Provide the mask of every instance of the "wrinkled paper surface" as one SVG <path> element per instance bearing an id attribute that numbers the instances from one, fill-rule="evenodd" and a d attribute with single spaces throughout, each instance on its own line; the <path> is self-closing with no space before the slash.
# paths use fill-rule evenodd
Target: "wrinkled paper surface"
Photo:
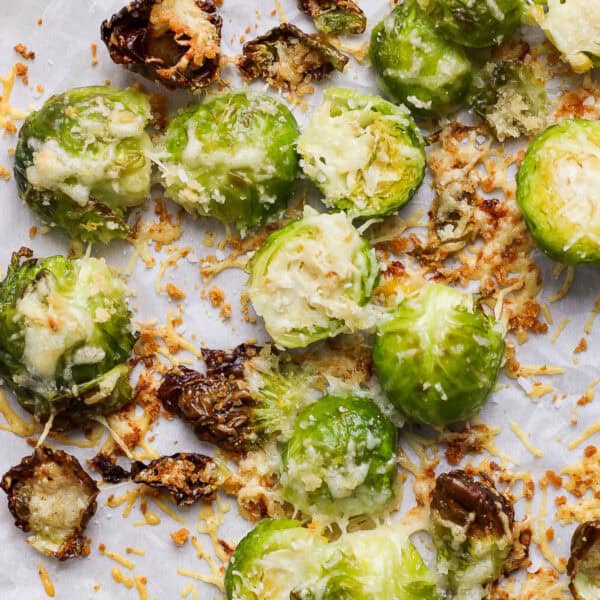
<path id="1" fill-rule="evenodd" d="M 570 453 L 565 445 L 600 416 L 597 402 L 579 408 L 576 403 L 593 379 L 600 375 L 600 321 L 587 338 L 589 350 L 579 355 L 579 365 L 573 363 L 573 350 L 583 335 L 583 326 L 600 292 L 600 272 L 592 268 L 577 268 L 573 287 L 565 299 L 551 305 L 554 322 L 547 336 L 534 336 L 516 351 L 521 364 L 547 364 L 566 368 L 563 376 L 533 378 L 550 384 L 567 396 L 552 404 L 552 393 L 534 402 L 521 387 L 528 388 L 533 380 L 518 382 L 504 377 L 481 415 L 482 422 L 502 428 L 496 442 L 500 449 L 519 463 L 513 469 L 533 472 L 536 481 L 549 469 L 557 471 L 580 458 L 584 445 Z M 3 494 L 0 498 L 0 599 L 5 600 L 35 600 L 46 597 L 37 574 L 38 562 L 44 563 L 56 587 L 56 597 L 64 600 L 102 598 L 138 598 L 138 593 L 112 581 L 111 570 L 118 565 L 127 577 L 138 573 L 148 578 L 149 599 L 177 599 L 191 580 L 176 573 L 177 567 L 209 574 L 206 563 L 197 559 L 191 544 L 177 549 L 168 534 L 183 526 L 158 511 L 163 522 L 158 526 L 133 526 L 143 518 L 137 508 L 127 521 L 121 517 L 122 508 L 110 509 L 104 505 L 109 494 L 120 495 L 130 485 L 103 486 L 98 511 L 86 531 L 93 541 L 90 557 L 59 564 L 38 554 L 25 543 L 26 534 L 14 527 Z M 128 85 L 138 80 L 152 89 L 159 89 L 112 63 L 99 37 L 100 22 L 122 6 L 122 0 L 2 0 L 0 8 L 0 74 L 5 75 L 20 57 L 11 48 L 21 42 L 36 53 L 35 61 L 25 61 L 29 68 L 29 87 L 16 81 L 11 104 L 22 109 L 39 107 L 50 95 L 76 86 L 104 83 L 107 79 L 116 85 Z M 223 230 L 214 220 L 194 221 L 186 217 L 180 246 L 191 246 L 193 251 L 176 270 L 170 269 L 162 284 L 171 281 L 187 292 L 184 334 L 196 333 L 202 346 L 227 348 L 253 337 L 263 338 L 260 328 L 240 322 L 239 293 L 246 277 L 241 271 L 225 271 L 214 282 L 226 291 L 226 301 L 233 304 L 233 320 L 224 324 L 207 301 L 200 298 L 199 258 L 215 251 L 202 245 L 205 229 Z M 5 271 L 12 251 L 26 244 L 39 256 L 68 252 L 69 241 L 57 234 L 38 235 L 32 240 L 29 236 L 30 227 L 39 224 L 17 197 L 13 179 L 0 183 L 0 267 Z M 239 38 L 249 24 L 252 30 L 247 39 L 277 24 L 276 4 L 270 0 L 225 0 L 222 9 L 224 54 L 233 55 L 239 51 Z M 164 295 L 156 296 L 154 285 L 157 268 L 149 272 L 139 259 L 129 283 L 137 294 L 132 300 L 138 321 L 165 321 L 167 310 L 176 308 Z M 209 447 L 198 442 L 185 424 L 176 420 L 157 425 L 153 445 L 165 454 L 180 451 L 212 452 Z M 0 472 L 4 472 L 32 451 L 24 439 L 0 430 Z M 337 84 L 368 91 L 376 91 L 369 69 L 352 59 L 345 75 L 335 74 L 325 85 Z M 226 500 L 232 509 L 220 529 L 220 538 L 236 543 L 250 525 L 237 516 L 234 500 Z M 94 247 L 93 254 L 105 256 L 111 265 L 127 266 L 134 249 L 129 244 L 118 242 L 108 248 Z M 136 565 L 131 572 L 97 552 L 100 542 L 109 550 L 124 554 L 128 545 L 146 550 L 145 556 L 128 556 Z M 574 526 L 563 529 L 550 521 L 555 507 L 550 496 L 548 523 L 556 531 L 552 549 L 560 556 L 568 556 L 568 541 Z M 537 253 L 546 284 L 541 298 L 548 299 L 561 287 L 562 281 L 552 278 L 552 262 Z M 371 28 L 390 10 L 389 0 L 362 0 Z M 537 460 L 526 450 L 509 427 L 510 420 L 516 422 L 544 454 Z M 288 19 L 311 31 L 310 21 L 298 12 L 294 0 L 282 0 L 280 5 Z M 15 135 L 0 139 L 0 165 L 13 169 L 7 149 L 16 145 Z M 431 202 L 431 189 L 425 184 L 405 213 Z M 195 582 L 203 600 L 223 597 L 215 588 Z M 194 534 L 198 507 L 180 512 Z M 571 320 L 554 345 L 549 338 L 564 316 Z M 187 93 L 168 93 L 174 106 L 195 100 Z M 67 447 L 83 461 L 92 457 L 96 450 Z M 408 509 L 413 501 L 408 478 L 402 510 Z M 91 67 L 91 43 L 97 43 L 99 65 Z M 319 91 L 305 99 L 312 109 L 319 103 Z M 223 77 L 238 82 L 233 67 L 227 67 Z M 308 115 L 296 107 L 295 114 L 302 124 Z M 539 490 L 533 504 L 534 525 L 540 498 Z M 517 517 L 524 515 L 524 503 L 517 504 Z M 534 568 L 544 562 L 534 551 Z M 210 548 L 208 537 L 199 536 L 205 548 Z M 599 443 L 599 433 L 587 443 Z M 361 40 L 351 40 L 347 43 L 358 46 Z M 36 90 L 38 83 L 44 87 L 43 94 Z M 570 423 L 577 416 L 579 426 Z"/>

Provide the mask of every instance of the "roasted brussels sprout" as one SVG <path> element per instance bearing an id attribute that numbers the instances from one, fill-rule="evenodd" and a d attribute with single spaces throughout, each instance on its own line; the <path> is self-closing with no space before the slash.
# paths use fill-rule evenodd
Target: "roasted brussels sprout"
<path id="1" fill-rule="evenodd" d="M 369 299 L 379 275 L 378 263 L 373 250 L 343 214 L 320 214 L 306 206 L 304 217 L 273 233 L 250 261 L 249 296 L 257 313 L 264 318 L 266 329 L 278 345 L 289 348 L 305 347 L 313 342 L 342 333 L 362 329 L 369 325 L 370 308 L 364 306 Z"/>
<path id="2" fill-rule="evenodd" d="M 39 420 L 44 421 L 53 415 L 55 427 L 63 427 L 84 421 L 91 416 L 114 411 L 131 400 L 128 361 L 135 341 L 125 296 L 127 290 L 124 284 L 112 274 L 103 259 L 85 257 L 72 260 L 57 256 L 39 260 L 31 257 L 31 250 L 24 249 L 14 254 L 6 278 L 0 284 L 0 375 L 15 392 L 19 403 Z"/>
<path id="3" fill-rule="evenodd" d="M 322 33 L 326 35 L 335 35 L 362 34 L 366 30 L 367 20 L 365 14 L 353 0 L 298 0 L 298 8 L 304 12 L 312 18 L 317 29 Z"/>
<path id="4" fill-rule="evenodd" d="M 523 10 L 523 0 L 493 0 L 489 2 L 485 1 L 461 0 L 418 0 L 422 8 L 428 15 L 438 32 L 444 37 L 460 45 L 475 48 L 481 48 L 494 46 L 509 38 L 519 27 Z"/>
<path id="5" fill-rule="evenodd" d="M 240 541 L 228 565 L 225 576 L 225 590 L 228 600 L 287 600 L 292 597 L 293 590 L 307 581 L 319 576 L 321 566 L 319 556 L 327 546 L 325 540 L 313 531 L 302 527 L 298 521 L 282 519 L 265 519 Z"/>
<path id="6" fill-rule="evenodd" d="M 344 55 L 317 35 L 305 33 L 290 23 L 284 23 L 278 27 L 244 45 L 242 54 L 238 61 L 238 66 L 243 77 L 250 82 L 260 78 L 265 79 L 271 86 L 291 92 L 302 91 L 302 87 L 313 81 L 323 79 L 334 70 L 343 71 L 349 59 Z"/>
<path id="7" fill-rule="evenodd" d="M 475 76 L 470 94 L 469 103 L 475 113 L 485 120 L 497 139 L 502 142 L 507 138 L 517 138 L 523 135 L 528 136 L 538 135 L 546 126 L 548 121 L 547 106 L 548 98 L 543 81 L 537 77 L 532 67 L 517 61 L 488 62 Z"/>
<path id="8" fill-rule="evenodd" d="M 102 24 L 101 36 L 114 62 L 125 65 L 149 79 L 159 82 L 170 88 L 187 88 L 194 91 L 204 89 L 217 79 L 220 71 L 221 37 L 222 19 L 216 12 L 216 4 L 211 0 L 134 0 Z"/>
<path id="9" fill-rule="evenodd" d="M 473 417 L 482 406 L 494 386 L 503 356 L 504 346 L 503 334 L 498 323 L 474 305 L 472 297 L 452 288 L 438 284 L 431 284 L 404 300 L 379 326 L 373 350 L 374 364 L 382 386 L 389 399 L 408 419 L 438 427 Z"/>
<path id="10" fill-rule="evenodd" d="M 169 123 L 157 161 L 167 195 L 192 214 L 214 217 L 227 223 L 233 223 L 241 232 L 265 222 L 268 218 L 278 214 L 287 206 L 299 168 L 295 146 L 299 131 L 294 117 L 282 103 L 268 96 L 249 92 L 233 92 L 207 97 L 202 103 L 183 110 Z"/>
<path id="11" fill-rule="evenodd" d="M 416 114 L 422 116 L 438 116 L 452 111 L 460 106 L 469 88 L 471 81 L 472 66 L 464 51 L 459 47 L 441 37 L 415 0 L 406 0 L 373 29 L 370 52 L 378 83 L 385 96 L 397 103 L 403 103 Z"/>
<path id="12" fill-rule="evenodd" d="M 405 106 L 396 106 L 376 96 L 369 96 L 347 89 L 333 88 L 325 91 L 325 100 L 313 115 L 309 124 L 299 137 L 298 148 L 303 170 L 321 190 L 325 196 L 324 202 L 328 207 L 347 210 L 350 216 L 368 217 L 389 214 L 407 203 L 423 180 L 426 165 L 423 137 Z"/>
<path id="13" fill-rule="evenodd" d="M 598 195 L 600 164 L 600 122 L 575 119 L 562 122 L 547 129 L 530 144 L 517 176 L 517 201 L 533 237 L 542 250 L 555 260 L 570 264 L 600 262 L 600 199 Z"/>
<path id="14" fill-rule="evenodd" d="M 158 396 L 167 410 L 177 414 L 193 425 L 199 438 L 213 443 L 226 450 L 239 453 L 258 445 L 267 437 L 274 436 L 286 439 L 291 433 L 294 420 L 298 411 L 310 401 L 309 377 L 293 366 L 285 364 L 274 356 L 262 357 L 255 346 L 241 345 L 231 352 L 203 350 L 207 368 L 206 375 L 185 367 L 176 368 L 167 373 L 158 391 Z"/>
<path id="15" fill-rule="evenodd" d="M 299 522 L 284 520 L 264 520 L 241 541 L 228 566 L 225 578 L 225 588 L 228 600 L 371 600 L 439 600 L 434 577 L 410 541 L 402 534 L 390 527 L 345 534 L 334 542 L 328 543 L 310 530 L 301 528 Z"/>
<path id="16" fill-rule="evenodd" d="M 571 554 L 568 564 L 567 571 L 571 581 L 569 586 L 575 600 L 595 600 L 600 597 L 600 520 L 581 523 L 574 532 L 571 542 Z"/>
<path id="17" fill-rule="evenodd" d="M 364 514 L 376 514 L 385 509 L 395 498 L 397 466 L 396 454 L 397 434 L 395 426 L 386 418 L 372 401 L 365 398 L 325 396 L 300 412 L 295 422 L 293 432 L 282 453 L 283 465 L 280 481 L 284 498 L 296 508 L 309 515 L 316 513 L 348 517 Z"/>
<path id="18" fill-rule="evenodd" d="M 200 500 L 209 501 L 214 500 L 217 492 L 222 486 L 226 477 L 226 470 L 217 464 L 213 458 L 204 455 L 192 453 L 177 453 L 170 456 L 164 456 L 152 461 L 147 465 L 139 461 L 132 463 L 131 474 L 134 483 L 147 485 L 165 491 L 172 496 L 176 503 L 180 505 L 190 505 Z"/>
<path id="19" fill-rule="evenodd" d="M 432 497 L 431 506 L 432 537 L 438 552 L 438 571 L 447 574 L 450 589 L 457 600 L 487 598 L 487 589 L 502 573 L 513 544 L 514 511 L 509 501 L 496 490 L 492 482 L 484 478 L 477 480 L 463 471 L 454 471 L 438 476 Z"/>
<path id="20" fill-rule="evenodd" d="M 108 242 L 113 239 L 127 237 L 130 231 L 126 221 L 128 210 L 142 203 L 150 194 L 151 163 L 147 156 L 151 148 L 150 137 L 144 132 L 151 115 L 150 105 L 146 96 L 140 92 L 99 86 L 74 89 L 50 98 L 41 109 L 30 114 L 21 128 L 15 155 L 14 173 L 19 195 L 39 218 L 72 238 L 88 241 Z"/>
<path id="21" fill-rule="evenodd" d="M 96 498 L 99 492 L 96 482 L 85 472 L 76 458 L 62 451 L 38 446 L 31 456 L 23 458 L 20 464 L 10 469 L 3 477 L 0 485 L 8 496 L 8 506 L 15 519 L 16 526 L 32 534 L 27 541 L 39 552 L 63 560 L 81 555 L 86 545 L 86 540 L 83 533 L 87 524 L 97 509 Z"/>
<path id="22" fill-rule="evenodd" d="M 546 4 L 547 10 L 540 6 L 536 7 L 538 11 L 538 21 L 545 33 L 561 54 L 563 59 L 568 63 L 575 72 L 582 73 L 600 65 L 600 12 L 597 5 L 596 0 L 547 0 Z"/>

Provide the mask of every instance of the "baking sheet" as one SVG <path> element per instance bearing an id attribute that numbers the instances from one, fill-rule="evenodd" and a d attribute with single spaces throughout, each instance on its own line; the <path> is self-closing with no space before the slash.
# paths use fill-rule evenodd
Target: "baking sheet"
<path id="1" fill-rule="evenodd" d="M 579 365 L 573 364 L 573 349 L 583 335 L 583 327 L 600 292 L 600 271 L 592 268 L 577 268 L 574 283 L 567 297 L 551 306 L 554 322 L 547 336 L 534 336 L 516 351 L 520 363 L 564 366 L 564 375 L 535 379 L 551 383 L 563 396 L 553 403 L 549 394 L 535 402 L 524 393 L 533 380 L 513 381 L 503 376 L 499 386 L 482 413 L 481 420 L 502 429 L 495 441 L 500 449 L 520 463 L 514 469 L 533 472 L 537 481 L 548 468 L 556 471 L 580 458 L 582 447 L 568 453 L 565 444 L 600 417 L 598 402 L 579 407 L 576 402 L 600 371 L 599 321 L 587 339 L 589 350 L 578 355 Z M 142 518 L 139 514 L 123 521 L 120 510 L 104 507 L 108 495 L 126 491 L 127 484 L 103 487 L 98 510 L 86 533 L 93 539 L 91 557 L 59 564 L 41 556 L 25 543 L 25 536 L 14 524 L 0 497 L 0 538 L 4 546 L 0 556 L 0 599 L 7 600 L 45 598 L 37 572 L 37 564 L 43 562 L 56 586 L 57 599 L 138 598 L 138 592 L 115 583 L 109 574 L 116 563 L 97 552 L 98 543 L 122 555 L 127 545 L 145 549 L 145 556 L 129 556 L 136 565 L 133 571 L 122 568 L 126 576 L 136 573 L 147 577 L 149 598 L 170 599 L 178 597 L 191 580 L 176 574 L 177 567 L 209 574 L 206 563 L 197 559 L 190 544 L 176 549 L 168 534 L 183 526 L 162 514 L 162 525 L 137 527 L 132 524 Z M 121 7 L 123 0 L 0 0 L 0 74 L 5 75 L 20 57 L 11 50 L 16 43 L 23 43 L 37 54 L 34 61 L 29 61 L 29 87 L 16 81 L 11 103 L 19 108 L 38 107 L 52 94 L 75 86 L 104 83 L 108 79 L 115 85 L 128 85 L 138 80 L 151 89 L 157 89 L 111 62 L 99 36 L 100 22 Z M 223 230 L 214 220 L 196 221 L 184 217 L 184 235 L 178 244 L 193 247 L 193 253 L 165 277 L 187 292 L 184 334 L 197 333 L 199 343 L 211 347 L 231 347 L 249 338 L 264 336 L 260 326 L 252 326 L 240 320 L 239 293 L 246 277 L 239 271 L 226 271 L 213 282 L 223 288 L 233 307 L 233 320 L 224 323 L 207 301 L 200 298 L 199 260 L 215 251 L 202 245 L 205 229 Z M 39 256 L 68 252 L 69 241 L 56 234 L 29 236 L 30 227 L 39 224 L 26 207 L 18 201 L 13 180 L 0 183 L 0 264 L 5 271 L 12 251 L 26 244 Z M 277 24 L 279 7 L 288 19 L 310 31 L 309 21 L 298 13 L 294 0 L 225 0 L 222 8 L 224 53 L 232 55 L 239 51 L 239 37 L 250 24 L 253 36 Z M 132 301 L 139 321 L 164 321 L 168 310 L 176 307 L 163 295 L 157 296 L 153 286 L 158 267 L 148 271 L 139 260 L 128 283 L 138 293 Z M 153 445 L 165 454 L 183 450 L 211 452 L 210 448 L 198 442 L 184 423 L 160 422 Z M 0 469 L 2 473 L 31 451 L 24 439 L 0 430 Z M 336 74 L 327 84 L 376 91 L 369 70 L 352 59 L 346 74 Z M 111 265 L 126 267 L 134 250 L 127 243 L 115 243 L 108 248 L 94 247 L 93 254 L 105 256 Z M 231 508 L 219 536 L 234 543 L 251 526 L 236 515 L 235 502 L 230 499 Z M 550 298 L 563 283 L 552 276 L 552 263 L 537 252 L 536 257 L 543 270 L 545 285 L 542 298 Z M 389 0 L 362 0 L 371 27 L 390 9 Z M 544 454 L 536 459 L 526 450 L 509 427 L 510 420 L 516 422 Z M 565 556 L 573 526 L 563 529 L 548 521 L 556 529 L 552 549 L 560 556 Z M 7 150 L 15 145 L 15 136 L 0 138 L 0 165 L 13 168 Z M 405 213 L 429 204 L 432 195 L 426 184 Z M 194 581 L 203 599 L 221 598 L 221 594 L 214 588 Z M 565 316 L 571 320 L 555 345 L 549 342 L 552 332 Z M 184 93 L 169 94 L 174 106 L 194 99 Z M 194 531 L 197 507 L 181 513 Z M 83 461 L 93 456 L 95 450 L 68 449 Z M 91 43 L 98 44 L 98 66 L 91 67 Z M 402 509 L 412 506 L 409 477 Z M 319 104 L 319 91 L 305 99 L 311 108 Z M 541 494 L 537 491 L 532 514 L 535 523 Z M 297 107 L 294 111 L 301 124 L 308 115 Z M 236 75 L 231 67 L 223 75 L 236 84 Z M 533 569 L 544 563 L 534 551 Z M 517 517 L 523 516 L 524 504 L 517 504 Z M 599 433 L 587 443 L 600 443 Z M 549 500 L 549 515 L 553 513 L 552 494 Z M 200 536 L 205 547 L 211 547 L 207 539 Z M 36 90 L 38 83 L 44 86 L 43 93 Z M 570 422 L 577 416 L 578 427 Z"/>

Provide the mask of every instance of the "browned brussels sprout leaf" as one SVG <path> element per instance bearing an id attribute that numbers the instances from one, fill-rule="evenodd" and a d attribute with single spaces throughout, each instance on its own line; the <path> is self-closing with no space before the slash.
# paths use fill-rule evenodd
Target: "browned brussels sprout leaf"
<path id="1" fill-rule="evenodd" d="M 491 480 L 483 477 L 477 479 L 460 469 L 440 475 L 437 479 L 431 502 L 432 537 L 438 552 L 438 566 L 440 571 L 448 574 L 448 585 L 456 598 L 485 598 L 490 584 L 499 578 L 506 568 L 506 562 L 514 544 L 514 510 L 509 500 L 496 490 Z"/>
<path id="2" fill-rule="evenodd" d="M 222 18 L 216 13 L 216 6 L 213 0 L 134 0 L 102 24 L 101 35 L 114 62 L 126 65 L 148 78 L 159 82 L 170 88 L 187 88 L 194 91 L 206 88 L 219 77 L 220 67 Z"/>
<path id="3" fill-rule="evenodd" d="M 134 483 L 143 484 L 169 493 L 178 505 L 190 505 L 200 500 L 211 501 L 216 497 L 216 493 L 222 486 L 227 476 L 227 471 L 216 463 L 212 458 L 201 454 L 191 453 L 177 453 L 171 456 L 165 456 L 152 461 L 147 465 L 136 460 L 132 465 L 131 473 Z"/>
<path id="4" fill-rule="evenodd" d="M 599 597 L 600 593 L 600 519 L 583 523 L 575 530 L 571 542 L 571 553 L 567 568 L 567 572 L 570 579 L 570 590 L 576 600 L 592 600 Z"/>
<path id="5" fill-rule="evenodd" d="M 317 29 L 325 35 L 337 35 L 362 34 L 366 29 L 367 22 L 365 14 L 353 0 L 298 0 L 298 8 L 312 18 Z"/>
<path id="6" fill-rule="evenodd" d="M 206 375 L 185 367 L 176 368 L 167 373 L 157 395 L 167 410 L 176 414 L 192 424 L 198 437 L 202 440 L 213 443 L 226 450 L 240 452 L 253 445 L 257 439 L 251 421 L 251 411 L 254 401 L 249 392 L 244 377 L 244 363 L 258 354 L 258 348 L 248 345 L 241 345 L 231 352 L 204 350 L 207 371 Z"/>
<path id="7" fill-rule="evenodd" d="M 95 457 L 88 461 L 89 466 L 96 470 L 102 475 L 102 479 L 106 482 L 116 484 L 130 479 L 131 473 L 116 463 L 115 457 L 103 453 L 99 453 Z"/>
<path id="8" fill-rule="evenodd" d="M 334 70 L 343 71 L 349 59 L 335 48 L 316 35 L 306 34 L 290 23 L 285 23 L 244 45 L 242 54 L 238 61 L 238 66 L 244 78 L 251 81 L 262 77 L 273 87 L 289 91 L 295 91 L 314 80 L 321 80 Z"/>
<path id="9" fill-rule="evenodd" d="M 0 485 L 8 496 L 8 506 L 15 519 L 16 526 L 32 534 L 27 541 L 39 552 L 63 560 L 82 555 L 86 546 L 86 539 L 83 534 L 85 527 L 97 509 L 96 498 L 99 492 L 96 482 L 85 472 L 76 458 L 62 451 L 39 446 L 32 455 L 24 458 L 20 464 L 10 469 L 3 477 Z"/>

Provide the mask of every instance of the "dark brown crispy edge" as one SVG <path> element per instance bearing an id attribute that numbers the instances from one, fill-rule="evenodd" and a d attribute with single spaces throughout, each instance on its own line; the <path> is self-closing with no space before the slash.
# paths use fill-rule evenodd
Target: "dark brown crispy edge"
<path id="1" fill-rule="evenodd" d="M 582 562 L 585 561 L 590 551 L 598 544 L 600 544 L 600 519 L 581 523 L 575 530 L 571 539 L 570 556 L 567 566 L 567 573 L 571 581 L 569 585 L 569 589 L 576 600 L 581 600 L 574 586 L 574 580 L 578 573 Z"/>
<path id="2" fill-rule="evenodd" d="M 163 58 L 148 55 L 148 27 L 152 6 L 161 0 L 134 0 L 101 24 L 101 37 L 107 48 L 114 63 L 126 65 L 149 79 L 159 82 L 169 88 L 187 88 L 193 91 L 206 88 L 218 79 L 220 72 L 220 55 L 204 61 L 202 65 L 194 69 L 189 69 L 185 72 L 175 71 L 171 77 L 164 77 L 157 70 L 174 66 L 166 64 Z M 216 13 L 217 7 L 213 0 L 195 0 L 198 7 L 206 13 L 209 20 L 216 27 L 220 40 L 222 28 L 222 17 Z"/>
<path id="3" fill-rule="evenodd" d="M 104 481 L 110 483 L 119 483 L 127 480 L 131 478 L 131 473 L 116 463 L 115 457 L 100 453 L 88 461 L 88 465 L 100 473 Z"/>
<path id="4" fill-rule="evenodd" d="M 152 461 L 147 465 L 142 462 L 136 461 L 132 463 L 131 470 L 132 480 L 138 484 L 144 484 L 168 493 L 178 505 L 190 505 L 200 500 L 208 502 L 214 500 L 225 479 L 223 472 L 211 457 L 202 454 L 182 452 L 162 457 Z M 183 475 L 183 481 L 176 481 L 180 478 L 176 477 L 169 483 L 170 476 L 176 473 Z"/>
<path id="5" fill-rule="evenodd" d="M 251 410 L 255 403 L 248 390 L 244 377 L 244 363 L 258 354 L 259 350 L 256 346 L 242 344 L 230 352 L 215 350 L 203 350 L 207 368 L 206 375 L 186 367 L 180 367 L 170 370 L 165 376 L 157 394 L 165 409 L 192 424 L 199 439 L 212 443 L 225 450 L 237 453 L 243 453 L 252 446 L 256 439 L 251 417 Z"/>
<path id="6" fill-rule="evenodd" d="M 33 478 L 36 467 L 48 462 L 53 462 L 69 469 L 71 473 L 83 487 L 90 498 L 87 506 L 81 515 L 79 526 L 72 537 L 62 544 L 57 552 L 53 553 L 54 557 L 61 561 L 81 555 L 86 547 L 86 540 L 83 533 L 89 521 L 96 511 L 97 507 L 96 499 L 100 491 L 95 480 L 91 478 L 74 456 L 60 450 L 54 450 L 43 446 L 35 449 L 32 455 L 23 458 L 20 464 L 13 467 L 1 478 L 0 486 L 6 493 L 8 497 L 8 507 L 15 520 L 15 525 L 26 532 L 31 531 L 30 523 L 27 519 L 28 508 L 19 494 L 20 483 L 27 479 Z"/>
<path id="7" fill-rule="evenodd" d="M 282 42 L 289 46 L 302 42 L 321 55 L 322 60 L 319 66 L 305 70 L 305 75 L 310 80 L 321 80 L 334 70 L 343 71 L 349 59 L 342 53 L 322 39 L 319 35 L 307 34 L 291 23 L 284 23 L 264 34 L 244 44 L 241 55 L 238 60 L 238 68 L 245 79 L 251 81 L 261 78 L 265 79 L 272 85 L 279 87 L 269 76 L 269 67 L 277 61 L 276 56 L 263 65 L 264 60 L 258 60 L 265 54 L 260 50 L 278 42 Z"/>
<path id="8" fill-rule="evenodd" d="M 298 8 L 307 15 L 313 19 L 321 15 L 324 10 L 329 10 L 332 8 L 344 12 L 348 12 L 361 18 L 362 19 L 361 26 L 342 33 L 357 34 L 361 34 L 365 32 L 367 23 L 366 17 L 364 11 L 352 0 L 298 0 Z"/>

